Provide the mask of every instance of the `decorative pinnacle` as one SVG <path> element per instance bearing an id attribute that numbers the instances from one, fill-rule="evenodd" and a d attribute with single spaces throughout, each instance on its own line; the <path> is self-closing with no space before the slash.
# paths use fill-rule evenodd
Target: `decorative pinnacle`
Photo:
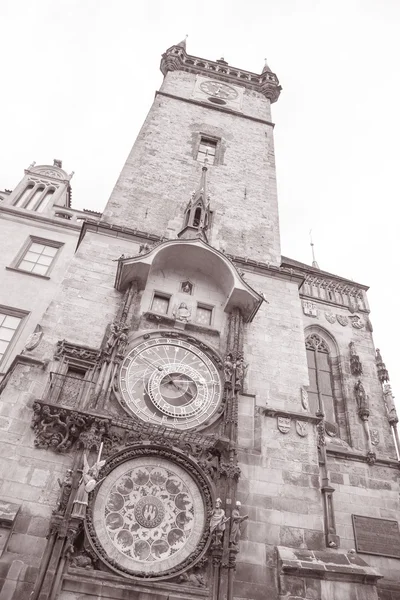
<path id="1" fill-rule="evenodd" d="M 188 37 L 188 34 L 186 34 L 185 38 L 183 39 L 185 40 L 183 40 L 176 45 L 179 46 L 185 49 L 183 50 L 186 50 L 186 41 Z"/>
<path id="2" fill-rule="evenodd" d="M 266 72 L 272 72 L 270 68 L 267 63 L 267 58 L 264 59 L 265 63 L 264 61 L 264 66 L 262 72 L 262 74 Z"/>
<path id="3" fill-rule="evenodd" d="M 310 244 L 312 251 L 312 258 L 313 258 L 312 262 L 312 266 L 317 269 L 319 269 L 319 266 L 316 260 L 314 250 L 314 245 L 312 237 L 312 231 L 311 229 L 309 233 L 310 237 Z"/>

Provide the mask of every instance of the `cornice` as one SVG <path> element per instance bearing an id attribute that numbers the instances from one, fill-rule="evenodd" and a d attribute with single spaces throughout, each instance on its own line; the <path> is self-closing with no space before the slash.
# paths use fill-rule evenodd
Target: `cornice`
<path id="1" fill-rule="evenodd" d="M 155 96 L 156 97 L 159 95 L 191 104 L 214 110 L 249 120 L 270 126 L 274 129 L 275 124 L 269 121 L 248 115 L 241 112 L 218 105 L 211 104 L 188 98 L 186 98 L 172 94 L 161 91 L 156 91 Z"/>
<path id="2" fill-rule="evenodd" d="M 370 287 L 365 285 L 331 273 L 318 269 L 295 260 L 284 256 L 281 256 L 281 265 L 290 268 L 294 268 L 309 277 L 314 277 L 327 280 L 327 279 L 352 286 L 367 291 Z"/>

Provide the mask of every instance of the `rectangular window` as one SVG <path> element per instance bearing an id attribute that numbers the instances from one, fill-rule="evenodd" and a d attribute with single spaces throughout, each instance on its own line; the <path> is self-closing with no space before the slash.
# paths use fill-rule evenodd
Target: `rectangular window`
<path id="1" fill-rule="evenodd" d="M 196 317 L 196 323 L 206 326 L 210 326 L 212 321 L 212 308 L 204 305 L 199 305 L 197 306 Z"/>
<path id="2" fill-rule="evenodd" d="M 215 160 L 217 145 L 217 140 L 213 140 L 205 137 L 201 137 L 198 151 L 197 160 L 200 162 L 204 163 L 206 158 L 208 159 L 208 163 L 211 165 L 215 164 Z"/>
<path id="3" fill-rule="evenodd" d="M 170 298 L 168 295 L 163 294 L 159 293 L 155 293 L 152 300 L 151 309 L 152 311 L 163 314 L 167 314 L 168 313 Z"/>
<path id="4" fill-rule="evenodd" d="M 0 362 L 1 362 L 7 349 L 19 326 L 22 320 L 22 316 L 16 316 L 11 313 L 5 312 L 6 309 L 0 308 Z"/>
<path id="5" fill-rule="evenodd" d="M 63 244 L 59 242 L 37 238 L 31 236 L 28 243 L 19 259 L 15 264 L 16 269 L 43 276 L 48 276 L 51 267 L 59 249 Z"/>

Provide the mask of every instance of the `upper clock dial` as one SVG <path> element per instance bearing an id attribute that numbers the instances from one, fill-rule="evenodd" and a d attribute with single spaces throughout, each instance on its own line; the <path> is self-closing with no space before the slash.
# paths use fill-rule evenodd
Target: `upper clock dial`
<path id="1" fill-rule="evenodd" d="M 217 410 L 221 397 L 221 381 L 217 368 L 209 357 L 195 346 L 181 339 L 152 338 L 142 342 L 129 352 L 122 365 L 120 372 L 120 388 L 128 408 L 135 414 L 149 423 L 161 424 L 180 429 L 189 429 L 204 424 Z"/>
<path id="2" fill-rule="evenodd" d="M 203 81 L 200 85 L 200 89 L 205 93 L 211 96 L 219 98 L 223 100 L 232 100 L 238 98 L 238 93 L 233 87 L 221 82 L 220 81 Z"/>

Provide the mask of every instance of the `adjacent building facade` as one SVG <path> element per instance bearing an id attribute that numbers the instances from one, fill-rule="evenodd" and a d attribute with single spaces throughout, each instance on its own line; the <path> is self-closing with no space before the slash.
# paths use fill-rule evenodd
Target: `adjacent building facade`
<path id="1" fill-rule="evenodd" d="M 70 179 L 57 160 L 53 167 L 31 165 L 16 190 L 2 194 L 0 232 L 8 242 L 3 266 L 0 306 L 1 381 L 0 410 L 0 528 L 0 600 L 127 598 L 142 600 L 210 599 L 214 600 L 309 599 L 393 600 L 400 597 L 399 475 L 397 421 L 387 370 L 373 343 L 366 287 L 281 256 L 271 106 L 282 90 L 277 77 L 266 64 L 260 75 L 232 67 L 224 60 L 210 61 L 188 55 L 184 42 L 168 49 L 160 61 L 164 80 L 102 215 L 70 209 Z"/>

